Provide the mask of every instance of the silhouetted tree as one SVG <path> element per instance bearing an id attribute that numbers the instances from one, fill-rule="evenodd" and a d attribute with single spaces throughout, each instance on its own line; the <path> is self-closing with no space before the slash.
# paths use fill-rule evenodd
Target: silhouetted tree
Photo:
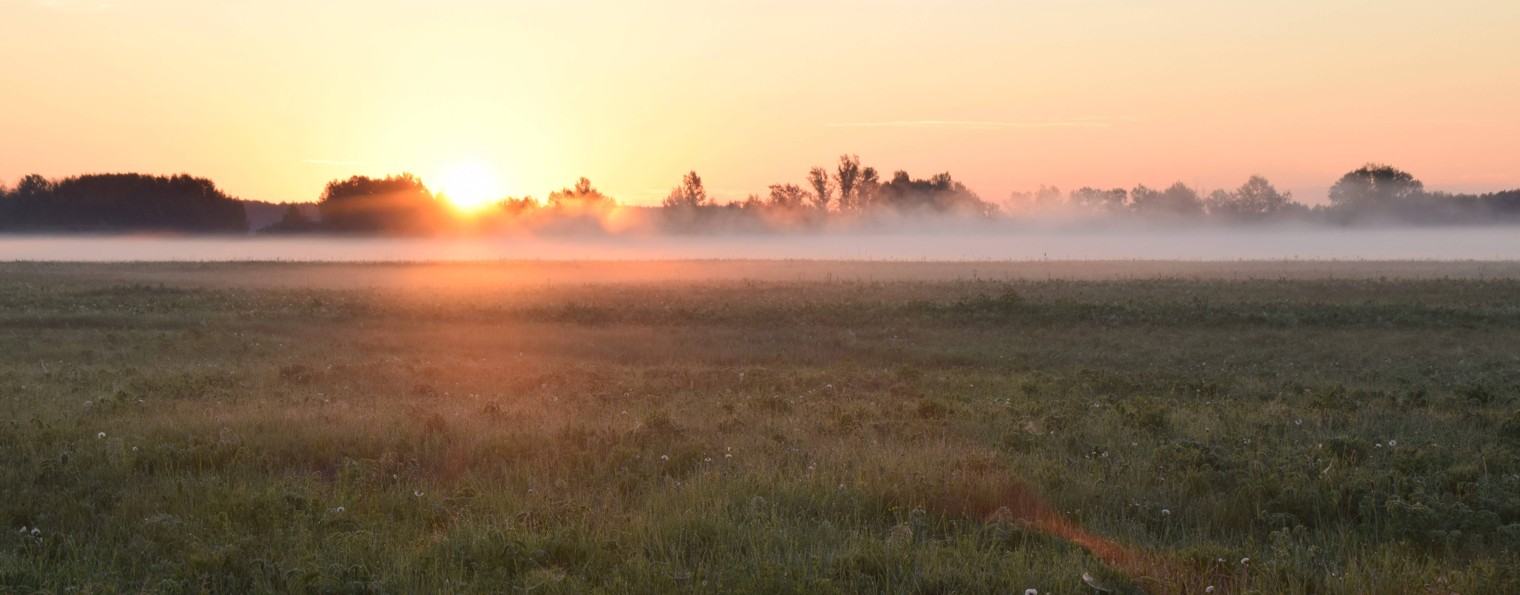
<path id="1" fill-rule="evenodd" d="M 821 167 L 813 167 L 808 174 L 808 183 L 814 190 L 812 197 L 815 207 L 821 211 L 827 211 L 832 198 L 832 194 L 834 187 L 828 171 Z"/>
<path id="2" fill-rule="evenodd" d="M 856 210 L 870 209 L 877 201 L 881 185 L 878 172 L 874 167 L 867 166 L 862 169 L 855 191 L 856 196 L 854 201 Z"/>
<path id="3" fill-rule="evenodd" d="M 852 155 L 842 155 L 839 159 L 839 163 L 836 169 L 835 180 L 840 193 L 838 202 L 839 210 L 844 211 L 858 210 L 859 206 L 855 192 L 861 171 L 859 157 Z"/>
<path id="4" fill-rule="evenodd" d="M 1196 191 L 1181 182 L 1177 182 L 1160 192 L 1140 184 L 1130 194 L 1130 207 L 1141 215 L 1168 217 L 1191 217 L 1201 215 L 1205 209 L 1203 203 Z"/>
<path id="5" fill-rule="evenodd" d="M 682 184 L 672 189 L 669 195 L 663 200 L 663 206 L 669 209 L 695 209 L 713 206 L 707 194 L 701 178 L 694 170 L 684 176 Z"/>
<path id="6" fill-rule="evenodd" d="M 547 199 L 547 206 L 559 216 L 600 218 L 616 207 L 616 202 L 593 187 L 587 178 L 581 177 L 573 188 L 566 188 L 551 193 Z"/>
<path id="7" fill-rule="evenodd" d="M 1329 199 L 1332 206 L 1343 209 L 1355 210 L 1382 207 L 1397 207 L 1424 192 L 1423 184 L 1408 173 L 1385 164 L 1370 163 L 1346 174 L 1332 186 L 1329 192 Z"/>
<path id="8" fill-rule="evenodd" d="M 913 179 L 904 170 L 895 172 L 892 180 L 881 186 L 873 203 L 874 208 L 890 210 L 902 213 L 923 213 L 927 212 L 982 217 L 989 216 L 996 212 L 997 207 L 984 201 L 960 182 L 954 180 L 949 173 L 938 174 L 928 179 Z"/>
<path id="9" fill-rule="evenodd" d="M 1239 221 L 1258 221 L 1274 218 L 1288 211 L 1293 205 L 1291 194 L 1278 191 L 1268 180 L 1261 176 L 1253 175 L 1244 184 L 1232 192 L 1216 191 L 1209 198 L 1208 209 L 1211 214 L 1225 219 Z"/>
<path id="10" fill-rule="evenodd" d="M 776 184 L 769 187 L 769 206 L 782 210 L 801 210 L 812 198 L 811 193 L 794 184 Z"/>
<path id="11" fill-rule="evenodd" d="M 434 196 L 421 180 L 408 172 L 379 179 L 362 176 L 354 176 L 346 180 L 335 180 L 329 183 L 320 198 L 318 205 L 324 228 L 340 232 L 416 234 L 441 231 L 451 225 L 452 219 L 445 205 Z"/>
<path id="12" fill-rule="evenodd" d="M 249 228 L 243 203 L 223 193 L 209 180 L 183 175 L 166 177 L 135 174 L 93 174 L 50 181 L 36 174 L 25 176 L 9 194 L 0 217 L 0 227 L 15 230 L 61 231 L 123 231 L 244 232 Z"/>
<path id="13" fill-rule="evenodd" d="M 1068 200 L 1074 206 L 1094 212 L 1112 214 L 1121 212 L 1126 208 L 1128 200 L 1128 192 L 1122 188 L 1107 190 L 1102 190 L 1089 187 L 1083 187 L 1072 192 Z"/>

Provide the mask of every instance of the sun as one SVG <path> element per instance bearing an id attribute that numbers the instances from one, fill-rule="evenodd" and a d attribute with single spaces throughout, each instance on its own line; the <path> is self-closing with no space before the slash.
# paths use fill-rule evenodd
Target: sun
<path id="1" fill-rule="evenodd" d="M 501 184 L 492 171 L 478 164 L 471 163 L 456 165 L 443 172 L 438 190 L 440 195 L 456 208 L 465 211 L 476 211 L 501 199 Z"/>

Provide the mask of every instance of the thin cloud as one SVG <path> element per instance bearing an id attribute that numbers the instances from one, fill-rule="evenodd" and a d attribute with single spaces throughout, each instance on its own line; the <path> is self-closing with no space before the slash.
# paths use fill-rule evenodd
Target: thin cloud
<path id="1" fill-rule="evenodd" d="M 894 127 L 899 128 L 941 128 L 983 130 L 1061 128 L 1106 128 L 1111 125 L 1107 120 L 1094 118 L 1080 118 L 1078 119 L 1039 121 L 984 121 L 962 120 L 911 120 L 868 122 L 844 122 L 826 123 L 825 127 L 850 128 Z"/>
<path id="2" fill-rule="evenodd" d="M 309 159 L 301 159 L 301 163 L 324 165 L 352 166 L 367 165 L 367 162 L 355 161 L 341 161 L 331 160 Z"/>

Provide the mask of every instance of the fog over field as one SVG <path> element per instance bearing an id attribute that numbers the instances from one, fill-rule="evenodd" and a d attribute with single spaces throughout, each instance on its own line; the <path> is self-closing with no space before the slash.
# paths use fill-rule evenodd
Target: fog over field
<path id="1" fill-rule="evenodd" d="M 415 261 L 546 260 L 756 259 L 952 261 L 1005 260 L 1506 260 L 1520 259 L 1520 234 L 1512 227 L 1343 228 L 1233 228 L 1027 229 L 985 229 L 896 232 L 770 235 L 756 234 L 405 238 L 345 237 L 239 238 L 196 236 L 0 236 L 0 261 Z"/>

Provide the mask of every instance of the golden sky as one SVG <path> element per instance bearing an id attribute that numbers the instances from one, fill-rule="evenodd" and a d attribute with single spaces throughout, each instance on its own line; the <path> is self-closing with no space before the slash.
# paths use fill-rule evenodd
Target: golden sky
<path id="1" fill-rule="evenodd" d="M 807 169 L 851 152 L 887 173 L 898 168 L 923 177 L 947 169 L 991 201 L 1043 183 L 1062 187 L 1162 185 L 1179 180 L 1208 188 L 1234 186 L 1258 173 L 1314 203 L 1340 174 L 1368 161 L 1392 162 L 1439 190 L 1484 191 L 1520 187 L 1520 3 L 1513 0 L 1385 1 L 1055 0 L 713 0 L 594 1 L 337 0 L 0 0 L 0 181 L 35 172 L 54 177 L 93 172 L 189 173 L 211 178 L 232 195 L 270 201 L 313 201 L 331 178 L 409 171 L 433 180 L 460 166 L 492 171 L 507 194 L 541 197 L 583 175 L 625 203 L 655 203 L 689 170 L 697 170 L 718 198 L 738 198 L 777 182 L 801 183 Z"/>

